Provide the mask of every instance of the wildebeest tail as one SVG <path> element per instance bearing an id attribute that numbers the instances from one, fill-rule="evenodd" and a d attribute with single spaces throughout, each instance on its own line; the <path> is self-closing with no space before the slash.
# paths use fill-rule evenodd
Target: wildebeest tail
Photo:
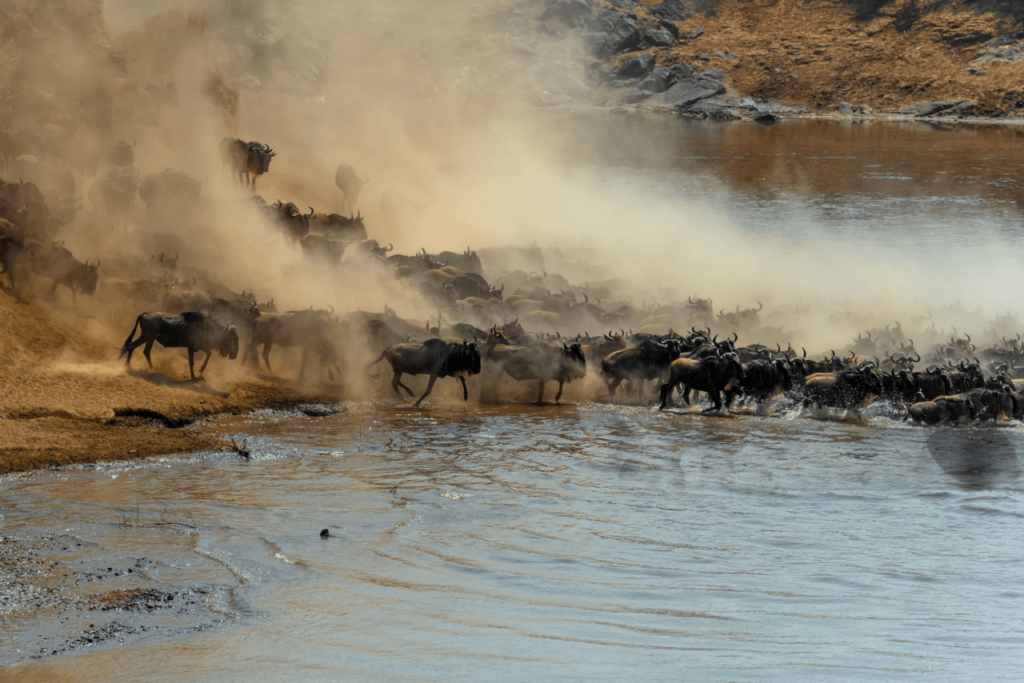
<path id="1" fill-rule="evenodd" d="M 377 359 L 367 364 L 364 369 L 365 373 L 369 376 L 369 372 L 370 368 L 376 365 L 385 358 L 386 352 L 386 348 L 380 355 Z M 375 376 L 379 378 L 379 375 Z"/>
<path id="2" fill-rule="evenodd" d="M 123 358 L 127 355 L 136 332 L 140 324 L 143 314 L 140 314 L 136 320 L 135 326 L 126 340 L 120 351 L 119 358 Z"/>

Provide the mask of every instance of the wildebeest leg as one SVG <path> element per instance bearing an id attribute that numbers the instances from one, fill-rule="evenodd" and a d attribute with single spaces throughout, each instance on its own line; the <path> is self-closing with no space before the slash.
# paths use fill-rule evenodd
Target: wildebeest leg
<path id="1" fill-rule="evenodd" d="M 192 347 L 188 348 L 188 352 L 190 371 L 191 380 L 195 381 L 196 379 L 194 372 L 194 355 L 195 351 L 191 348 Z"/>
<path id="2" fill-rule="evenodd" d="M 538 394 L 537 403 L 538 405 L 543 403 L 543 397 L 545 382 L 546 381 L 542 379 L 538 379 Z"/>
<path id="3" fill-rule="evenodd" d="M 153 365 L 151 359 L 151 351 L 153 347 L 154 341 L 152 339 L 145 343 L 144 354 L 147 360 L 150 369 L 153 370 Z M 141 344 L 141 339 L 139 343 Z"/>
<path id="4" fill-rule="evenodd" d="M 206 353 L 207 354 L 203 364 L 200 369 L 200 376 L 202 376 L 206 368 L 212 354 L 212 351 L 207 350 Z"/>
<path id="5" fill-rule="evenodd" d="M 269 356 L 272 345 L 272 342 L 268 341 L 264 345 L 262 356 L 265 363 L 269 372 L 273 373 L 269 359 Z M 258 366 L 258 360 L 257 362 L 257 368 Z"/>
<path id="6" fill-rule="evenodd" d="M 437 375 L 431 373 L 428 385 L 423 395 L 414 403 L 414 407 L 418 407 L 421 403 L 431 392 L 435 382 L 437 378 Z"/>
<path id="7" fill-rule="evenodd" d="M 722 409 L 722 401 L 721 394 L 716 390 L 706 392 L 713 403 L 713 408 L 708 408 L 703 412 L 709 412 L 718 411 Z"/>
<path id="8" fill-rule="evenodd" d="M 686 404 L 690 405 L 691 401 L 690 400 L 690 388 L 687 384 L 683 391 L 683 398 Z"/>
<path id="9" fill-rule="evenodd" d="M 401 394 L 398 389 L 400 387 L 408 393 L 411 398 L 414 394 L 411 389 L 401 383 L 400 379 L 403 373 L 396 370 L 394 374 L 392 382 L 392 386 L 396 394 L 401 398 Z"/>
<path id="10" fill-rule="evenodd" d="M 616 389 L 622 382 L 624 378 L 617 377 L 610 382 L 608 386 L 610 397 L 614 397 Z"/>
<path id="11" fill-rule="evenodd" d="M 555 399 L 556 404 L 558 404 L 562 395 L 564 382 L 559 380 L 559 384 L 558 391 L 556 394 Z"/>
<path id="12" fill-rule="evenodd" d="M 304 370 L 309 350 L 304 348 L 302 354 L 300 366 L 299 381 L 302 382 L 304 375 Z"/>
<path id="13" fill-rule="evenodd" d="M 465 380 L 465 377 L 459 375 L 459 379 L 462 385 L 463 390 L 464 394 L 464 401 L 468 401 L 468 392 Z"/>
<path id="14" fill-rule="evenodd" d="M 660 395 L 660 409 L 663 410 L 667 407 L 674 406 L 671 396 L 673 390 L 675 386 L 671 381 L 662 385 Z"/>

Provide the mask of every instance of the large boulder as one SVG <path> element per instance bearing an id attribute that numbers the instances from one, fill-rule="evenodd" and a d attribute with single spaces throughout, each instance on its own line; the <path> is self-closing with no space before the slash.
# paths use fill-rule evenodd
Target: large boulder
<path id="1" fill-rule="evenodd" d="M 673 35 L 667 31 L 655 29 L 645 29 L 641 35 L 642 44 L 648 47 L 667 47 L 672 45 L 674 41 Z"/>
<path id="2" fill-rule="evenodd" d="M 629 103 L 636 103 L 646 99 L 654 95 L 665 92 L 675 82 L 676 78 L 674 74 L 668 69 L 659 69 L 649 74 L 639 81 L 624 98 L 624 102 Z"/>
<path id="3" fill-rule="evenodd" d="M 945 101 L 925 103 L 920 103 L 915 106 L 916 116 L 922 117 L 933 116 L 947 116 L 966 115 L 972 113 L 975 108 L 975 103 L 970 100 L 963 99 L 954 101 Z"/>
<path id="4" fill-rule="evenodd" d="M 664 2 L 654 5 L 648 6 L 648 13 L 652 16 L 670 21 L 683 21 L 689 19 L 692 15 L 689 13 L 681 0 L 664 0 Z"/>
<path id="5" fill-rule="evenodd" d="M 612 11 L 606 11 L 589 18 L 586 23 L 586 31 L 583 35 L 583 39 L 588 48 L 598 57 L 607 58 L 625 51 L 634 49 L 640 45 L 641 37 L 635 14 Z"/>
<path id="6" fill-rule="evenodd" d="M 713 79 L 697 78 L 683 78 L 665 91 L 652 98 L 652 103 L 662 106 L 684 109 L 698 102 L 725 93 L 725 88 L 720 82 Z"/>
<path id="7" fill-rule="evenodd" d="M 613 73 L 612 78 L 622 80 L 639 78 L 648 74 L 653 71 L 656 65 L 655 55 L 647 54 L 628 59 L 617 69 Z"/>

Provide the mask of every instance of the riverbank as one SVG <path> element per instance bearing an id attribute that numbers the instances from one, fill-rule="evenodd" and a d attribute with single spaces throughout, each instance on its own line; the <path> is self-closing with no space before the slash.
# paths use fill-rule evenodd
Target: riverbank
<path id="1" fill-rule="evenodd" d="M 213 356 L 203 381 L 189 381 L 187 361 L 180 353 L 154 349 L 154 371 L 149 371 L 140 352 L 134 360 L 134 369 L 127 370 L 115 356 L 123 340 L 111 327 L 74 309 L 19 303 L 4 294 L 0 298 L 0 316 L 7 324 L 5 343 L 0 349 L 0 474 L 74 464 L 115 461 L 224 448 L 222 439 L 187 427 L 217 414 L 237 414 L 260 408 L 283 409 L 306 403 L 332 403 L 338 401 L 340 388 L 303 385 L 293 381 L 249 375 L 239 363 Z"/>
<path id="2" fill-rule="evenodd" d="M 719 119 L 757 118 L 766 114 L 834 114 L 848 116 L 898 115 L 911 117 L 1011 119 L 1024 114 L 1024 38 L 1022 9 L 993 3 L 942 2 L 923 5 L 915 0 L 867 3 L 811 1 L 798 3 L 723 0 L 715 2 L 603 0 L 590 3 L 586 11 L 579 2 L 549 2 L 545 19 L 552 34 L 577 33 L 585 46 L 602 61 L 592 74 L 602 84 L 594 98 L 604 104 L 673 111 L 688 117 Z M 546 97 L 553 102 L 572 89 L 556 90 Z"/>

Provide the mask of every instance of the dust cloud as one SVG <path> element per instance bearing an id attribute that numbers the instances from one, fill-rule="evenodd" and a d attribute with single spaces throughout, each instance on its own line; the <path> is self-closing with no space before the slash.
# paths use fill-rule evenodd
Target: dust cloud
<path id="1" fill-rule="evenodd" d="M 9 93 L 6 128 L 27 133 L 3 177 L 35 181 L 66 224 L 53 234 L 82 260 L 102 258 L 102 279 L 151 279 L 164 288 L 201 288 L 211 294 L 249 292 L 260 304 L 273 298 L 278 310 L 331 307 L 343 318 L 348 312 L 394 312 L 418 325 L 444 317 L 486 326 L 523 314 L 531 330 L 569 333 L 625 327 L 659 332 L 701 323 L 727 333 L 731 321 L 694 315 L 687 297 L 710 297 L 718 311 L 764 304 L 756 316 L 739 321 L 743 341 L 803 345 L 810 351 L 844 348 L 865 329 L 888 334 L 894 345 L 918 334 L 918 347 L 945 339 L 954 326 L 998 338 L 1017 328 L 1016 316 L 991 317 L 1013 306 L 1011 297 L 981 297 L 980 292 L 1004 292 L 1017 263 L 993 249 L 983 283 L 966 292 L 942 269 L 929 269 L 913 256 L 864 251 L 838 237 L 832 247 L 746 233 L 714 206 L 729 189 L 709 179 L 707 197 L 653 198 L 625 180 L 597 180 L 584 159 L 603 140 L 573 126 L 569 111 L 544 109 L 547 84 L 569 72 L 578 87 L 593 64 L 582 44 L 538 20 L 544 3 L 519 0 L 423 2 L 404 0 L 353 2 L 224 0 L 169 2 L 74 0 L 41 3 L 16 0 L 3 29 L 13 38 L 0 55 L 0 88 Z M 225 135 L 265 143 L 277 153 L 254 190 L 268 204 L 294 202 L 300 212 L 345 213 L 333 173 L 342 162 L 369 179 L 357 201 L 370 237 L 400 253 L 478 250 L 491 285 L 507 284 L 506 305 L 468 313 L 462 305 L 440 312 L 437 300 L 379 259 L 362 258 L 353 243 L 339 265 L 311 259 L 224 166 L 219 145 Z M 139 311 L 161 306 L 163 290 L 128 296 L 101 283 L 96 298 L 78 296 L 78 305 L 122 335 Z M 507 302 L 516 289 L 536 286 L 600 306 L 561 320 Z M 133 192 L 148 178 L 168 169 L 182 172 L 187 191 L 142 199 Z M 115 146 L 123 139 L 132 151 L 132 164 L 114 165 Z M 540 248 L 540 259 L 509 257 L 503 247 Z M 649 162 L 668 167 L 670 150 L 655 150 Z M 119 182 L 133 190 L 129 201 L 107 190 Z M 651 145 L 636 128 L 636 145 Z"/>

